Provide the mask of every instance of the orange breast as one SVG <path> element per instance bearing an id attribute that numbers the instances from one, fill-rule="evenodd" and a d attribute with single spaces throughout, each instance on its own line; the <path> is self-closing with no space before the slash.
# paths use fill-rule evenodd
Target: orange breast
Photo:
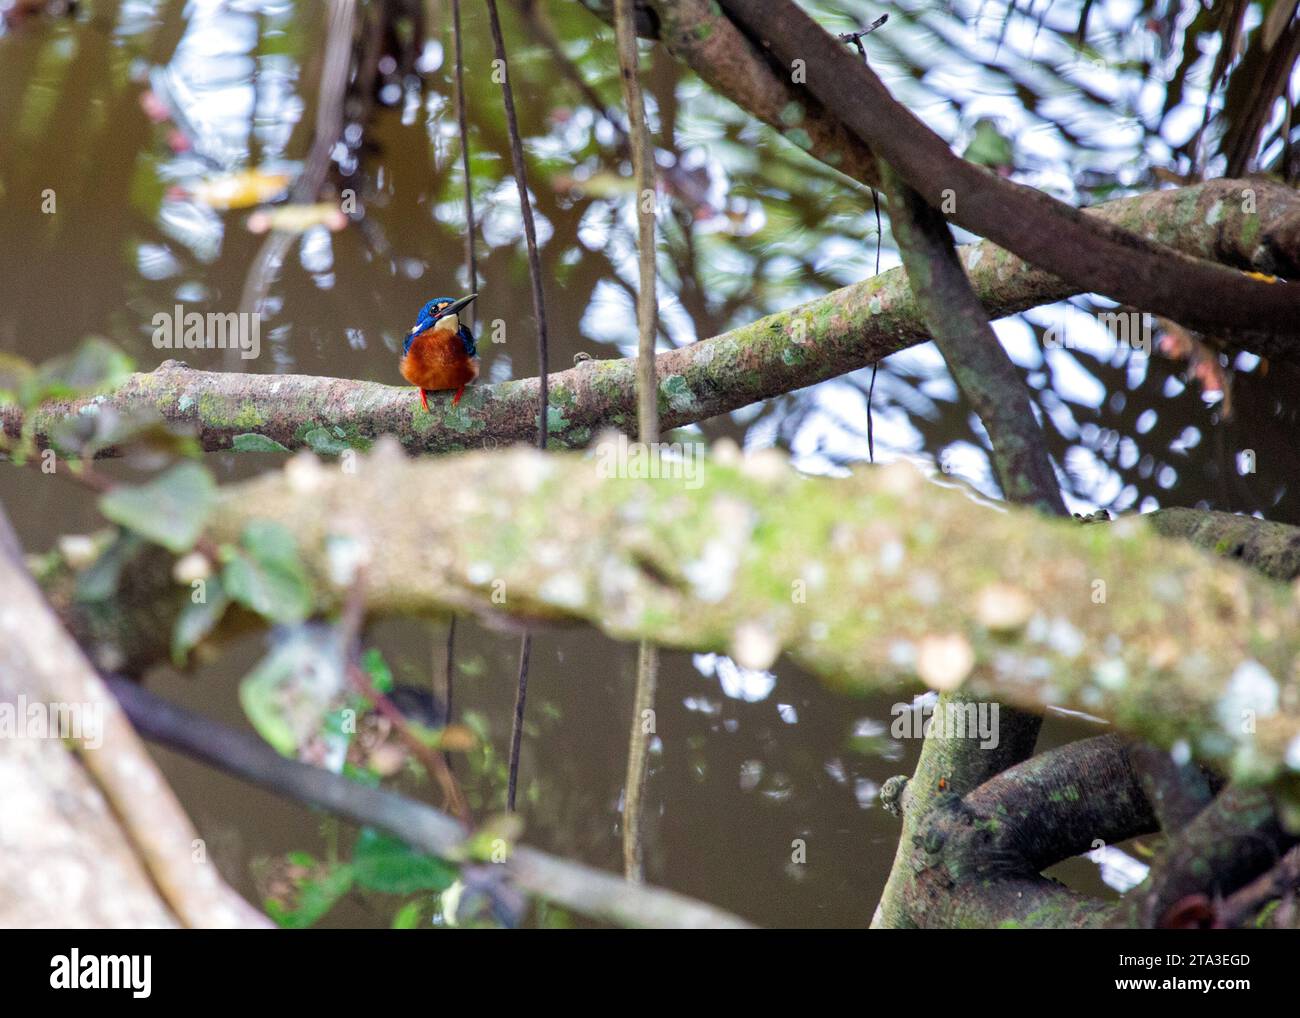
<path id="1" fill-rule="evenodd" d="M 416 336 L 400 363 L 401 374 L 410 383 L 420 388 L 433 391 L 458 389 L 474 380 L 478 373 L 478 363 L 467 355 L 462 340 L 450 329 L 430 329 Z"/>

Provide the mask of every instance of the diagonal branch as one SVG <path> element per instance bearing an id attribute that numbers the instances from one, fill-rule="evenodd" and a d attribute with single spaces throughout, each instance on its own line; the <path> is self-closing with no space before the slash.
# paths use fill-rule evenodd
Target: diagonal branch
<path id="1" fill-rule="evenodd" d="M 947 142 L 892 97 L 875 73 L 789 0 L 724 0 L 723 7 L 752 38 L 771 51 L 782 67 L 805 70 L 808 91 L 899 173 L 928 203 L 950 215 L 955 222 L 1088 291 L 1097 292 L 1143 310 L 1164 314 L 1188 327 L 1217 333 L 1230 328 L 1261 341 L 1300 338 L 1300 283 L 1266 283 L 1178 253 L 1130 232 L 1089 218 L 1040 191 L 1002 179 L 953 154 Z"/>
<path id="2" fill-rule="evenodd" d="M 974 408 L 990 437 L 993 461 L 1004 496 L 1009 502 L 1030 505 L 1057 516 L 1067 515 L 1055 473 L 1022 376 L 1001 346 L 959 263 L 948 226 L 942 216 L 886 164 L 882 172 L 889 200 L 891 227 L 914 293 L 954 380 Z"/>
<path id="3" fill-rule="evenodd" d="M 25 914 L 25 899 L 53 897 L 42 922 L 106 922 L 121 925 L 157 925 L 176 920 L 189 928 L 265 927 L 271 923 L 224 882 L 185 813 L 82 650 L 65 631 L 23 565 L 7 518 L 0 512 L 0 585 L 6 592 L 0 616 L 0 700 L 10 711 L 10 737 L 0 739 L 0 782 L 8 802 L 5 835 L 10 864 L 0 868 L 0 898 L 12 903 L 4 909 L 9 916 Z M 20 727 L 28 721 L 25 699 L 82 720 L 73 733 L 45 732 L 45 736 L 68 735 L 66 742 L 59 738 L 12 738 L 13 707 L 19 703 Z M 104 839 L 102 855 L 60 842 L 60 828 L 98 833 Z M 13 849 L 20 844 L 45 847 L 45 855 L 33 857 Z M 99 894 L 85 890 L 85 885 L 100 886 Z"/>
<path id="4" fill-rule="evenodd" d="M 323 808 L 337 816 L 385 830 L 422 851 L 445 858 L 460 859 L 466 836 L 455 818 L 395 792 L 359 784 L 328 771 L 281 756 L 255 736 L 228 727 L 180 708 L 127 680 L 112 680 L 113 690 L 133 724 L 145 736 L 283 796 Z M 521 888 L 582 914 L 625 925 L 664 927 L 741 927 L 749 924 L 730 913 L 666 890 L 627 883 L 607 873 L 523 846 L 516 846 L 503 866 Z"/>

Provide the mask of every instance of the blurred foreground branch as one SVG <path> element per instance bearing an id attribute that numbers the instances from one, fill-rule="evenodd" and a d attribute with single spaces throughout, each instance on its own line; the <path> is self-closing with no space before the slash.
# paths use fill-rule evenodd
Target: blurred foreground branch
<path id="1" fill-rule="evenodd" d="M 224 883 L 184 811 L 83 653 L 62 628 L 17 555 L 7 519 L 0 512 L 0 588 L 6 592 L 0 616 L 0 705 L 15 712 L 10 722 L 19 727 L 0 740 L 0 798 L 6 804 L 0 834 L 0 927 L 123 927 L 183 925 L 193 927 L 263 927 L 271 924 Z M 48 711 L 51 726 L 56 719 L 74 724 L 72 731 L 31 730 L 32 720 Z"/>
<path id="2" fill-rule="evenodd" d="M 275 521 L 295 535 L 322 613 L 336 610 L 345 593 L 332 585 L 330 563 L 341 541 L 355 542 L 367 561 L 367 605 L 373 615 L 472 613 L 505 621 L 590 622 L 615 638 L 730 653 L 745 667 L 768 668 L 783 650 L 828 683 L 856 692 L 928 684 L 1036 709 L 1057 705 L 1099 715 L 1162 747 L 1186 742 L 1194 755 L 1247 782 L 1284 776 L 1300 736 L 1300 692 L 1292 666 L 1300 646 L 1300 608 L 1288 588 L 1177 541 L 1162 538 L 1139 516 L 1088 528 L 1018 510 L 998 511 L 926 481 L 905 463 L 840 479 L 800 477 L 774 452 L 728 463 L 684 457 L 650 461 L 659 479 L 633 479 L 645 471 L 627 444 L 601 444 L 592 456 L 543 454 L 524 448 L 412 462 L 387 442 L 349 471 L 327 468 L 308 456 L 254 480 L 224 487 L 207 535 L 217 546 L 237 542 L 250 521 Z M 169 602 L 178 610 L 185 590 L 159 583 L 159 564 L 144 557 L 124 568 L 121 595 L 82 625 L 77 603 L 49 576 L 46 585 L 96 659 L 110 655 L 96 641 L 136 641 L 135 657 L 166 656 Z M 391 512 L 394 493 L 401 493 L 405 512 Z M 137 589 L 150 599 L 146 610 L 132 601 Z"/>

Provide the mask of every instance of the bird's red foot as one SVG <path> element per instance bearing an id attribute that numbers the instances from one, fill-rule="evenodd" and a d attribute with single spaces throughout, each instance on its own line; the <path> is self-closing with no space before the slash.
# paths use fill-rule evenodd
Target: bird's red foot
<path id="1" fill-rule="evenodd" d="M 427 391 L 421 388 L 420 393 L 420 397 L 422 406 L 426 413 L 430 411 L 427 402 Z"/>
<path id="2" fill-rule="evenodd" d="M 461 398 L 463 394 L 465 386 L 460 386 L 462 387 L 458 388 L 452 401 L 452 406 L 456 406 Z"/>

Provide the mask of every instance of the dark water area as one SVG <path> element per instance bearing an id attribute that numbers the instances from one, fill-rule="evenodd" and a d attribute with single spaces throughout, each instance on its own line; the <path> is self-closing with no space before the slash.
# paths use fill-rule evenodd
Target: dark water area
<path id="1" fill-rule="evenodd" d="M 248 230 L 249 209 L 218 211 L 193 195 L 219 169 L 298 169 L 309 148 L 324 39 L 323 4 L 181 2 L 83 3 L 74 18 L 23 22 L 0 34 L 0 351 L 40 361 L 95 335 L 110 338 L 146 372 L 174 354 L 199 369 L 326 375 L 400 384 L 396 351 L 419 306 L 434 295 L 465 293 L 460 168 L 445 4 L 427 4 L 430 42 L 409 44 L 413 73 L 382 64 L 377 101 L 334 156 L 327 187 L 356 191 L 360 212 L 339 233 L 315 225 L 298 237 L 268 293 L 259 358 L 245 361 L 219 350 L 156 350 L 150 337 L 157 312 L 237 310 L 264 236 Z M 728 908 L 764 926 L 865 926 L 892 862 L 899 825 L 876 802 L 881 783 L 913 769 L 920 742 L 890 737 L 891 709 L 913 693 L 860 699 L 832 692 L 783 659 L 769 672 L 746 672 L 721 656 L 664 653 L 645 802 L 647 880 Z M 1003 324 L 999 331 L 1032 387 L 1073 510 L 1147 511 L 1160 506 L 1209 506 L 1298 523 L 1295 369 L 1225 354 L 1231 405 L 1189 376 L 1187 363 L 1111 345 L 1045 352 L 1040 335 L 1049 318 L 1036 313 Z M 873 273 L 877 238 L 871 197 L 753 123 L 657 50 L 645 72 L 660 155 L 698 188 L 665 197 L 660 260 L 663 345 L 689 343 Z M 539 218 L 554 370 L 571 366 L 575 355 L 625 357 L 635 346 L 635 238 L 628 179 L 611 130 L 505 4 L 515 83 Z M 540 630 L 534 640 L 520 795 L 527 843 L 613 871 L 621 870 L 621 810 L 637 651 L 588 629 Z M 489 77 L 490 39 L 481 4 L 465 5 L 473 186 L 480 223 L 478 316 L 504 323 L 504 343 L 480 340 L 484 381 L 536 375 L 531 304 L 499 93 Z M 877 460 L 912 457 L 994 493 L 984 435 L 929 345 L 885 361 L 872 396 Z M 231 883 L 257 901 L 257 862 L 297 849 L 325 857 L 339 832 L 313 813 L 158 750 L 159 760 Z M 835 472 L 867 460 L 867 370 L 694 428 L 703 439 L 785 447 L 807 471 Z M 477 814 L 502 809 L 519 638 L 464 621 L 457 628 L 456 710 L 484 734 L 485 747 L 456 765 Z M 102 525 L 91 500 L 66 480 L 0 468 L 0 498 L 30 552 Z M 261 636 L 245 638 L 188 675 L 158 668 L 149 686 L 229 724 L 245 726 L 236 685 L 266 649 Z M 571 4 L 551 20 L 574 64 L 614 110 L 619 105 L 611 32 Z M 446 623 L 385 622 L 368 633 L 403 681 L 426 686 L 444 655 Z M 325 925 L 388 925 L 392 904 L 349 895 Z M 279 458 L 222 454 L 206 457 L 222 483 L 257 475 Z M 1050 717 L 1042 745 L 1097 732 L 1086 719 Z M 1095 864 L 1080 858 L 1058 872 L 1079 889 L 1106 892 Z M 189 119 L 151 120 L 144 94 L 166 95 Z M 885 77 L 904 73 L 901 56 L 885 52 Z M 886 240 L 883 266 L 898 264 Z"/>

